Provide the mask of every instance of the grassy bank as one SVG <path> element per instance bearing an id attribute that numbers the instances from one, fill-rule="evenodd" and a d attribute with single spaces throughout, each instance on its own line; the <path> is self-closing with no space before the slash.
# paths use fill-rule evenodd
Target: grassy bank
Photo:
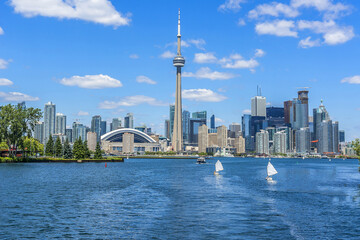
<path id="1" fill-rule="evenodd" d="M 69 162 L 124 162 L 124 158 L 120 157 L 113 157 L 98 159 L 73 159 L 55 158 L 49 157 L 29 158 L 16 158 L 2 157 L 4 158 L 0 158 L 0 163 L 15 163 L 34 162 L 60 162 L 64 163 Z"/>

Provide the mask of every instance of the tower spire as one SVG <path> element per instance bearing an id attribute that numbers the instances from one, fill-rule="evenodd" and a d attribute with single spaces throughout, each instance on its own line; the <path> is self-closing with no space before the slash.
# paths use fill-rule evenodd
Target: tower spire
<path id="1" fill-rule="evenodd" d="M 178 36 L 181 36 L 180 31 L 180 9 L 179 7 L 178 18 Z"/>

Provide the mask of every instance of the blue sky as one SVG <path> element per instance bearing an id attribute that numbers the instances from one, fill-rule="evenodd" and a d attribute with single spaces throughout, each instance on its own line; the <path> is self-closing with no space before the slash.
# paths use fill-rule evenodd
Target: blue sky
<path id="1" fill-rule="evenodd" d="M 69 127 L 75 119 L 89 126 L 92 115 L 100 114 L 105 121 L 115 117 L 124 117 L 127 112 L 134 112 L 135 125 L 145 124 L 163 135 L 163 124 L 169 113 L 169 104 L 174 102 L 175 82 L 175 69 L 172 65 L 172 57 L 176 53 L 177 11 L 181 8 L 182 55 L 187 59 L 183 72 L 183 108 L 191 112 L 204 110 L 216 115 L 218 125 L 241 121 L 241 116 L 250 109 L 250 98 L 256 94 L 256 88 L 259 84 L 268 103 L 274 106 L 283 106 L 283 101 L 296 98 L 298 87 L 310 87 L 310 112 L 319 105 L 322 98 L 332 119 L 340 122 L 340 129 L 346 130 L 347 141 L 360 136 L 360 103 L 359 99 L 360 79 L 359 0 L 296 0 L 262 1 L 256 0 L 182 1 L 156 1 L 140 0 L 136 1 L 82 0 L 44 0 L 40 1 L 24 0 L 9 0 L 0 2 L 0 105 L 25 100 L 28 106 L 43 108 L 47 101 L 56 103 L 57 111 L 66 114 Z"/>

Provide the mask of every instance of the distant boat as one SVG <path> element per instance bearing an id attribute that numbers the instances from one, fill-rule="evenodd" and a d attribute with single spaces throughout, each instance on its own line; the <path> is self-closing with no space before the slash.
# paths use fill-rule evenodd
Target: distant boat
<path id="1" fill-rule="evenodd" d="M 274 167 L 269 160 L 267 167 L 267 178 L 266 176 L 267 181 L 273 181 L 271 176 L 272 176 L 278 173 Z"/>
<path id="2" fill-rule="evenodd" d="M 215 168 L 214 175 L 219 175 L 219 173 L 220 171 L 224 170 L 222 165 L 220 161 L 218 160 L 215 165 Z"/>
<path id="3" fill-rule="evenodd" d="M 197 160 L 198 165 L 199 164 L 203 164 L 207 162 L 206 161 L 204 157 L 199 157 Z"/>

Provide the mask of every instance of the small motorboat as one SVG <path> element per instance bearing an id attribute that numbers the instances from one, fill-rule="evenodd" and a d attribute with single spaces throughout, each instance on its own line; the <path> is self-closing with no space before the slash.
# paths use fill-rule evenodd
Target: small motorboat
<path id="1" fill-rule="evenodd" d="M 205 157 L 199 157 L 197 160 L 197 164 L 202 164 L 206 163 Z"/>

